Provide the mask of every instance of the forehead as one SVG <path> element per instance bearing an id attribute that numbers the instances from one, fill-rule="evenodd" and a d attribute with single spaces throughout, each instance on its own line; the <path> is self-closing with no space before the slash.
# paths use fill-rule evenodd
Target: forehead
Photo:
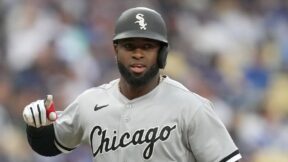
<path id="1" fill-rule="evenodd" d="M 122 39 L 117 42 L 122 43 L 130 42 L 129 43 L 131 42 L 132 43 L 147 43 L 160 44 L 160 42 L 159 41 L 147 38 L 124 38 L 126 39 Z"/>

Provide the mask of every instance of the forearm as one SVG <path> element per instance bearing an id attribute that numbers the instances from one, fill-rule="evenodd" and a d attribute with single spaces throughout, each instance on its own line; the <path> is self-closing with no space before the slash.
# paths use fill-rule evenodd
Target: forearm
<path id="1" fill-rule="evenodd" d="M 54 127 L 52 123 L 51 125 L 45 126 L 38 128 L 33 127 L 29 126 L 26 127 L 28 141 L 30 145 L 33 150 L 41 155 L 46 156 L 54 156 L 60 154 L 61 152 L 62 151 L 58 150 L 54 143 L 55 138 Z"/>

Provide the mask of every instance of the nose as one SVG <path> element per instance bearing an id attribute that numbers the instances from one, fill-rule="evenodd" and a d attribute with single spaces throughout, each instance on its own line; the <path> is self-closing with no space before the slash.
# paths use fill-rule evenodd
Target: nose
<path id="1" fill-rule="evenodd" d="M 142 50 L 139 48 L 138 48 L 134 50 L 132 56 L 134 59 L 140 59 L 144 57 L 144 55 L 143 50 Z"/>

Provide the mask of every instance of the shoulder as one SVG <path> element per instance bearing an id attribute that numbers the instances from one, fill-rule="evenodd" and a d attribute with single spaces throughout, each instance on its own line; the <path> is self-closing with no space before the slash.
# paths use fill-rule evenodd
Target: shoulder
<path id="1" fill-rule="evenodd" d="M 182 117 L 188 120 L 189 119 L 193 118 L 194 115 L 200 110 L 213 109 L 213 106 L 210 100 L 191 91 L 182 84 L 181 83 L 170 78 L 166 77 L 163 81 L 163 83 L 160 94 L 158 100 L 164 100 L 163 102 L 165 103 L 166 107 L 170 107 L 171 110 L 175 110 L 176 112 L 180 112 L 186 117 Z"/>
<path id="2" fill-rule="evenodd" d="M 190 90 L 181 83 L 166 76 L 164 79 L 162 84 L 163 84 L 162 92 L 166 95 L 173 97 L 173 98 L 179 100 L 184 102 L 182 103 L 187 103 L 202 104 L 206 104 L 210 102 L 208 99 L 201 96 Z"/>
<path id="3" fill-rule="evenodd" d="M 190 124 L 192 120 L 197 120 L 194 118 L 196 114 L 203 111 L 206 112 L 210 112 L 212 109 L 212 105 L 210 101 L 206 98 L 199 95 L 191 91 L 182 84 L 181 83 L 170 78 L 166 77 L 162 82 L 162 86 L 160 91 L 158 100 L 162 100 L 163 104 L 164 104 L 166 109 L 169 108 L 170 112 L 174 114 L 178 114 L 179 117 L 183 127 L 183 129 L 186 129 Z"/>

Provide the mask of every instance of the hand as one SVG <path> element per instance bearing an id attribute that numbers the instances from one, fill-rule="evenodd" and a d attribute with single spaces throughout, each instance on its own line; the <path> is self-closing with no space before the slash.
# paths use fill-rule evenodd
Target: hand
<path id="1" fill-rule="evenodd" d="M 34 102 L 31 103 L 24 108 L 23 115 L 24 120 L 28 125 L 39 128 L 39 127 L 44 126 L 50 125 L 51 124 L 57 119 L 57 115 L 55 111 L 53 100 L 53 96 L 51 95 L 47 95 L 47 98 L 44 100 L 38 100 Z"/>

